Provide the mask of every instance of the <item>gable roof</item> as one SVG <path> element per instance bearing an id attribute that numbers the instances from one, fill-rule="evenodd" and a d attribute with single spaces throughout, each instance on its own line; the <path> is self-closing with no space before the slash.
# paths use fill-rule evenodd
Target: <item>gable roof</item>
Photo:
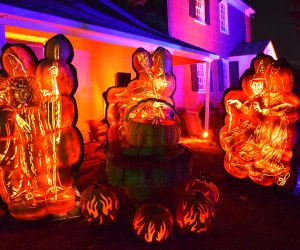
<path id="1" fill-rule="evenodd" d="M 17 22 L 20 16 L 25 20 L 33 19 L 37 22 L 47 21 L 61 25 L 73 26 L 77 29 L 81 29 L 81 32 L 88 31 L 104 33 L 107 35 L 114 35 L 132 39 L 137 41 L 152 42 L 176 50 L 180 54 L 189 55 L 197 61 L 197 55 L 201 55 L 207 59 L 218 59 L 217 55 L 211 52 L 193 45 L 174 38 L 168 35 L 151 28 L 126 12 L 116 5 L 109 1 L 99 0 L 49 0 L 45 1 L 35 0 L 1 0 L 0 9 L 0 15 L 4 16 L 9 19 L 6 24 L 11 24 L 13 20 Z M 17 24 L 22 26 L 22 21 Z M 137 43 L 136 46 L 141 47 Z"/>
<path id="2" fill-rule="evenodd" d="M 255 55 L 259 53 L 263 53 L 266 48 L 271 41 L 269 40 L 264 40 L 266 41 L 248 42 L 242 42 L 237 45 L 231 52 L 229 56 L 234 56 L 251 55 Z"/>

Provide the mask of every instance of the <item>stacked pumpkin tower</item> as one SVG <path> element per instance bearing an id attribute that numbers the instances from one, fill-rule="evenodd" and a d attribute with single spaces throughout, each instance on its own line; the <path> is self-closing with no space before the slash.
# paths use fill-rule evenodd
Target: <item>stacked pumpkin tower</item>
<path id="1" fill-rule="evenodd" d="M 136 73 L 136 78 L 131 81 L 127 87 L 113 87 L 108 89 L 104 96 L 107 104 L 106 117 L 108 123 L 107 138 L 109 147 L 106 164 L 108 186 L 112 186 L 112 192 L 124 197 L 127 202 L 124 207 L 130 203 L 134 210 L 132 221 L 134 231 L 138 237 L 147 242 L 159 242 L 165 240 L 172 231 L 173 223 L 173 215 L 176 215 L 177 225 L 184 231 L 198 234 L 208 229 L 214 216 L 214 204 L 218 199 L 218 190 L 215 185 L 204 180 L 191 180 L 191 152 L 179 143 L 181 132 L 181 120 L 176 111 L 172 97 L 176 88 L 175 77 L 172 71 L 172 57 L 168 50 L 160 47 L 152 54 L 142 48 L 137 49 L 132 57 L 133 68 Z M 214 194 L 217 198 L 213 201 L 203 194 L 209 195 Z"/>
<path id="2" fill-rule="evenodd" d="M 79 165 L 82 158 L 82 138 L 76 127 L 76 104 L 73 96 L 77 86 L 75 67 L 71 64 L 74 54 L 72 45 L 65 36 L 58 34 L 47 41 L 45 48 L 45 57 L 39 61 L 31 48 L 21 43 L 3 45 L 1 58 L 2 68 L 0 75 L 0 196 L 7 205 L 8 210 L 13 217 L 23 220 L 36 220 L 51 215 L 59 216 L 64 215 L 74 209 L 77 204 L 77 192 L 74 186 L 71 174 L 74 168 Z"/>

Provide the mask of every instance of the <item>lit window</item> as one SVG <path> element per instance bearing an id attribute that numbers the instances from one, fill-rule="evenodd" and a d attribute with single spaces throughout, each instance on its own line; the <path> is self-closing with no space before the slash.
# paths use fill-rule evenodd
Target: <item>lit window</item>
<path id="1" fill-rule="evenodd" d="M 196 0 L 195 4 L 196 18 L 196 19 L 202 23 L 205 23 L 205 9 L 204 0 Z"/>
<path id="2" fill-rule="evenodd" d="M 197 92 L 205 92 L 206 88 L 206 63 L 199 63 L 191 65 L 191 69 L 192 87 L 192 91 Z"/>
<path id="3" fill-rule="evenodd" d="M 189 0 L 189 15 L 194 18 L 195 21 L 200 23 L 203 24 L 209 25 L 210 23 L 210 9 L 209 0 Z"/>
<path id="4" fill-rule="evenodd" d="M 219 4 L 219 8 L 220 24 L 220 31 L 227 34 L 229 33 L 228 26 L 228 11 L 227 2 L 225 1 L 221 1 Z"/>

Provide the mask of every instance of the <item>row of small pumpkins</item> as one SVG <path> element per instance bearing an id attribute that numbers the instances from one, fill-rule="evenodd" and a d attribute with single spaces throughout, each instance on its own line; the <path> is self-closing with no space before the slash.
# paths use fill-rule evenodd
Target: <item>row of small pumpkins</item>
<path id="1" fill-rule="evenodd" d="M 178 228 L 185 234 L 197 235 L 206 231 L 211 227 L 215 214 L 215 205 L 219 199 L 219 190 L 215 184 L 204 179 L 191 179 L 185 183 L 184 190 L 184 194 L 178 201 L 175 218 Z M 111 187 L 97 183 L 95 186 L 86 188 L 82 193 L 80 202 L 82 214 L 88 224 L 100 226 L 108 226 L 116 221 L 119 208 L 118 199 L 116 194 Z M 173 227 L 174 221 L 172 214 L 165 206 L 155 203 L 146 203 L 138 208 L 133 218 L 132 222 L 133 230 L 137 237 L 148 243 L 156 243 L 161 242 L 167 239 L 171 232 Z"/>

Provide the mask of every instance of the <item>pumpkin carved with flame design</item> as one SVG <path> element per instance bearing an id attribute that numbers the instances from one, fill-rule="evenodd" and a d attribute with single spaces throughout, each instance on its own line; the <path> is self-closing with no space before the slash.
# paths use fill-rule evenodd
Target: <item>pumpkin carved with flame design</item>
<path id="1" fill-rule="evenodd" d="M 172 230 L 173 224 L 173 219 L 172 215 L 168 209 L 162 205 L 153 203 L 149 203 L 141 206 L 136 212 L 132 222 L 134 231 L 137 236 L 144 241 L 148 243 L 156 243 L 161 242 L 167 239 Z"/>
<path id="2" fill-rule="evenodd" d="M 199 198 L 187 195 L 180 200 L 177 206 L 176 213 L 176 220 L 177 224 L 181 231 L 185 234 L 190 234 L 197 235 L 207 231 L 210 227 L 212 223 L 215 213 L 215 209 L 213 204 L 210 200 L 205 198 L 201 193 L 196 193 Z"/>
<path id="3" fill-rule="evenodd" d="M 94 186 L 86 188 L 81 195 L 81 199 L 80 203 L 82 213 L 86 221 L 90 224 L 98 226 L 106 226 L 111 224 L 116 221 L 118 210 L 118 200 L 117 196 L 113 190 L 108 186 L 100 184 L 95 184 Z"/>

